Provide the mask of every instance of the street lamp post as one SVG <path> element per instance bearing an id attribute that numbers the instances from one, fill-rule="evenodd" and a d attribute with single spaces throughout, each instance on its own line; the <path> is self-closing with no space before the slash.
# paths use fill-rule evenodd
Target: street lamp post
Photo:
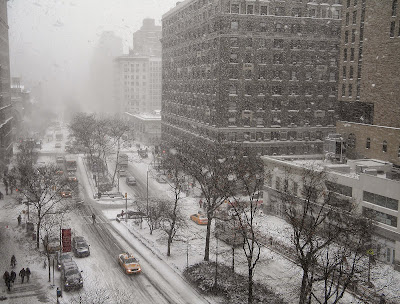
<path id="1" fill-rule="evenodd" d="M 126 206 L 125 215 L 125 222 L 127 222 L 127 216 L 128 218 L 127 211 L 127 193 L 125 193 Z"/>
<path id="2" fill-rule="evenodd" d="M 149 171 L 147 169 L 147 180 L 146 184 L 147 192 L 146 199 L 147 205 L 147 209 L 146 210 L 148 216 L 149 213 L 149 193 L 148 189 L 149 185 L 148 180 L 148 175 Z"/>

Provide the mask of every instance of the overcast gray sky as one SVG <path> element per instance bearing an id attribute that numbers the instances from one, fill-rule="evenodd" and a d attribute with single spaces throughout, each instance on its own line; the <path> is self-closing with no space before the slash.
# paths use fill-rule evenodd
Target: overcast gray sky
<path id="1" fill-rule="evenodd" d="M 55 98 L 62 98 L 62 91 L 81 90 L 77 87 L 87 77 L 88 65 L 91 59 L 93 48 L 96 44 L 102 31 L 112 31 L 124 40 L 124 51 L 127 52 L 132 43 L 132 33 L 139 29 L 143 19 L 147 17 L 155 19 L 157 24 L 161 24 L 161 16 L 176 4 L 176 0 L 21 0 L 9 0 L 8 7 L 11 72 L 12 76 L 20 76 L 23 82 L 29 86 L 42 81 L 44 93 Z M 53 97 L 55 92 L 61 93 L 59 97 Z"/>

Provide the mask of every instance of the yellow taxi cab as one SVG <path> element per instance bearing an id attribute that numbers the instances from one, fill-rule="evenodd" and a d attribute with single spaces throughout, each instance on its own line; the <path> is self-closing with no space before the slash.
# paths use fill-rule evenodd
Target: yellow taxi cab
<path id="1" fill-rule="evenodd" d="M 132 255 L 128 253 L 123 253 L 118 255 L 118 261 L 120 265 L 126 274 L 131 274 L 140 273 L 141 271 L 141 267 L 139 263 L 139 260 L 137 259 Z"/>
<path id="2" fill-rule="evenodd" d="M 195 213 L 197 214 L 192 214 L 190 217 L 190 219 L 199 225 L 206 225 L 208 224 L 208 220 L 206 216 L 204 214 L 200 213 Z"/>

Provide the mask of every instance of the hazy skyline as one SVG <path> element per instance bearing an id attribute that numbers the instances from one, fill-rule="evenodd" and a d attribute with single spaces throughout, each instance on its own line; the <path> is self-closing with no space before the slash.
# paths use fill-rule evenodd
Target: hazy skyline
<path id="1" fill-rule="evenodd" d="M 89 64 L 93 54 L 93 50 L 97 43 L 102 31 L 112 31 L 118 36 L 122 38 L 125 52 L 132 46 L 132 33 L 141 28 L 143 18 L 152 18 L 156 20 L 156 24 L 161 24 L 162 15 L 175 6 L 177 0 L 115 0 L 111 1 L 99 0 L 84 0 L 80 1 L 72 0 L 9 0 L 8 5 L 8 16 L 10 47 L 10 54 L 11 76 L 17 76 L 22 78 L 22 82 L 29 90 L 38 83 L 42 84 L 43 98 L 48 102 L 58 104 L 71 96 L 82 99 L 82 91 L 88 78 Z"/>

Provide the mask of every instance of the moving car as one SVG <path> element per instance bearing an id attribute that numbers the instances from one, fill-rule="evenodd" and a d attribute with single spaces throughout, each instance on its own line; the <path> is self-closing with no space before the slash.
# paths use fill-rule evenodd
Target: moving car
<path id="1" fill-rule="evenodd" d="M 141 272 L 141 268 L 138 260 L 132 255 L 128 253 L 123 253 L 118 255 L 118 261 L 120 265 L 126 274 L 130 274 L 139 273 Z"/>
<path id="2" fill-rule="evenodd" d="M 90 251 L 89 246 L 83 236 L 77 236 L 73 238 L 72 243 L 72 249 L 76 257 L 86 257 L 90 255 Z"/>
<path id="3" fill-rule="evenodd" d="M 119 169 L 118 172 L 120 177 L 126 177 L 127 175 L 127 173 L 125 169 Z"/>
<path id="4" fill-rule="evenodd" d="M 200 213 L 195 213 L 197 214 L 192 214 L 190 217 L 190 219 L 199 225 L 206 225 L 208 224 L 208 220 L 206 216 L 204 214 Z"/>
<path id="5" fill-rule="evenodd" d="M 164 175 L 158 175 L 156 178 L 157 182 L 158 182 L 163 184 L 167 182 L 167 177 Z"/>
<path id="6" fill-rule="evenodd" d="M 62 264 L 63 264 L 67 262 L 73 261 L 72 258 L 71 254 L 68 252 L 61 252 L 57 251 L 56 253 L 56 257 L 57 269 L 60 270 L 61 270 Z"/>
<path id="7" fill-rule="evenodd" d="M 62 198 L 70 198 L 72 197 L 72 193 L 71 189 L 67 188 L 62 190 L 61 190 L 60 194 Z"/>
<path id="8" fill-rule="evenodd" d="M 132 185 L 136 185 L 136 179 L 133 177 L 127 177 L 126 180 L 126 184 L 130 186 Z"/>
<path id="9" fill-rule="evenodd" d="M 64 289 L 67 291 L 74 289 L 79 289 L 83 287 L 83 279 L 81 273 L 81 272 L 77 266 L 72 264 L 70 265 L 64 265 L 61 276 L 63 284 L 64 284 Z"/>

